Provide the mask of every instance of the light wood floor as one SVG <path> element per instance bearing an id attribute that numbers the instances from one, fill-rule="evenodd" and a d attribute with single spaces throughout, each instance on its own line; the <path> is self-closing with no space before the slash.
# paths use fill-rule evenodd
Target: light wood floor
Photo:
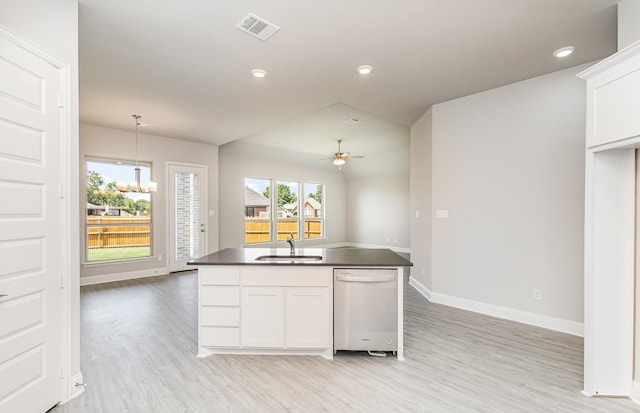
<path id="1" fill-rule="evenodd" d="M 359 353 L 340 352 L 332 362 L 319 357 L 215 356 L 202 360 L 196 359 L 196 273 L 190 273 L 83 287 L 81 297 L 81 363 L 87 389 L 83 395 L 51 411 L 56 413 L 149 412 L 507 412 L 640 412 L 640 406 L 627 399 L 588 398 L 581 395 L 583 347 L 581 338 L 430 303 L 405 283 L 405 362 L 398 362 L 394 357 L 378 358 Z"/>

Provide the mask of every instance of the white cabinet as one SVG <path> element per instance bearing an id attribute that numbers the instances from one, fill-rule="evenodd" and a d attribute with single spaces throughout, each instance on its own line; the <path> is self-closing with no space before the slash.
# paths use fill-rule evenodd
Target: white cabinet
<path id="1" fill-rule="evenodd" d="M 198 316 L 199 320 L 199 354 L 202 354 L 202 347 L 235 347 L 240 345 L 240 282 L 239 270 L 235 267 L 210 267 L 199 268 L 198 274 L 199 292 L 198 298 L 199 304 Z"/>
<path id="2" fill-rule="evenodd" d="M 272 348 L 280 348 L 284 346 L 284 299 L 283 288 L 279 287 L 243 287 L 241 295 L 242 304 L 241 331 L 242 336 L 241 343 L 243 347 Z"/>
<path id="3" fill-rule="evenodd" d="M 333 356 L 332 325 L 333 314 L 332 301 L 332 267 L 281 266 L 199 266 L 199 357 L 217 353 L 288 354 L 316 354 L 329 358 Z"/>
<path id="4" fill-rule="evenodd" d="M 247 268 L 242 271 L 241 304 L 242 309 L 241 324 L 242 347 L 302 349 L 326 349 L 332 346 L 330 338 L 332 314 L 331 303 L 331 290 L 332 280 L 330 268 L 279 267 L 275 268 Z"/>
<path id="5" fill-rule="evenodd" d="M 587 83 L 585 202 L 584 322 L 584 394 L 591 395 L 631 396 L 640 401 L 640 380 L 634 380 L 634 355 L 636 362 L 636 377 L 639 368 L 640 352 L 634 344 L 634 325 L 640 317 L 634 313 L 634 306 L 639 309 L 635 282 L 637 270 L 634 258 L 637 254 L 637 236 L 634 231 L 638 222 L 636 196 L 637 187 L 635 150 L 640 144 L 640 40 L 579 74 Z M 635 336 L 636 344 L 640 336 Z"/>
<path id="6" fill-rule="evenodd" d="M 324 349 L 330 346 L 329 336 L 331 315 L 329 289 L 325 287 L 243 287 L 241 297 L 242 306 L 241 329 L 241 343 L 242 347 L 267 348 L 312 349 Z"/>
<path id="7" fill-rule="evenodd" d="M 332 312 L 330 308 L 330 292 L 328 288 L 316 287 L 288 287 L 286 291 L 286 347 L 291 348 L 313 348 L 318 349 L 327 348 L 330 344 L 329 336 L 331 329 Z"/>
<path id="8" fill-rule="evenodd" d="M 578 75 L 587 81 L 586 146 L 589 148 L 618 141 L 640 135 L 640 41 L 632 45 L 586 70 Z"/>

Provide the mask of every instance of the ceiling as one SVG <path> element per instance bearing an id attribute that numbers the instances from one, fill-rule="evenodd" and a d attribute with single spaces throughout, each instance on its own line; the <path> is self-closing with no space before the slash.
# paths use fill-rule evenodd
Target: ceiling
<path id="1" fill-rule="evenodd" d="M 161 0 L 79 0 L 80 122 L 130 131 L 134 126 L 131 114 L 142 114 L 142 122 L 153 125 L 147 133 L 220 145 L 237 140 L 315 155 L 329 155 L 337 150 L 337 139 L 344 139 L 343 150 L 375 158 L 377 154 L 403 151 L 408 145 L 408 128 L 434 104 L 603 58 L 616 51 L 616 0 L 322 0 L 192 0 L 188 2 Z M 265 42 L 235 28 L 250 12 L 280 27 L 279 31 Z M 553 50 L 570 45 L 577 47 L 574 54 L 561 60 L 552 56 Z M 367 77 L 356 73 L 357 65 L 370 64 L 375 70 Z M 267 77 L 260 79 L 251 76 L 251 69 L 266 69 Z M 361 122 L 344 123 L 355 118 Z"/>

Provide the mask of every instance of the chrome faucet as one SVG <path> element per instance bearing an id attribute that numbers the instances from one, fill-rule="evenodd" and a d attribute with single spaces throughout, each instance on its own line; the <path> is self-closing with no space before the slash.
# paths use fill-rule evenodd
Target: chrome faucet
<path id="1" fill-rule="evenodd" d="M 295 255 L 295 241 L 292 233 L 290 233 L 290 237 L 286 239 L 286 242 L 289 243 L 290 247 L 290 255 L 293 256 Z"/>

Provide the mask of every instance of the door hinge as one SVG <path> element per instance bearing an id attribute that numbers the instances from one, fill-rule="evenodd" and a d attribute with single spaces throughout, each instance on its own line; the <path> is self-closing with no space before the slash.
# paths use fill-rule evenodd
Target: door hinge
<path id="1" fill-rule="evenodd" d="M 62 275 L 60 278 L 60 289 L 64 289 L 64 278 Z"/>
<path id="2" fill-rule="evenodd" d="M 65 375 L 64 377 L 64 366 L 60 366 L 60 379 L 64 379 Z"/>
<path id="3" fill-rule="evenodd" d="M 64 108 L 65 104 L 65 102 L 64 95 L 60 94 L 59 96 L 58 94 L 58 107 L 60 108 Z"/>

